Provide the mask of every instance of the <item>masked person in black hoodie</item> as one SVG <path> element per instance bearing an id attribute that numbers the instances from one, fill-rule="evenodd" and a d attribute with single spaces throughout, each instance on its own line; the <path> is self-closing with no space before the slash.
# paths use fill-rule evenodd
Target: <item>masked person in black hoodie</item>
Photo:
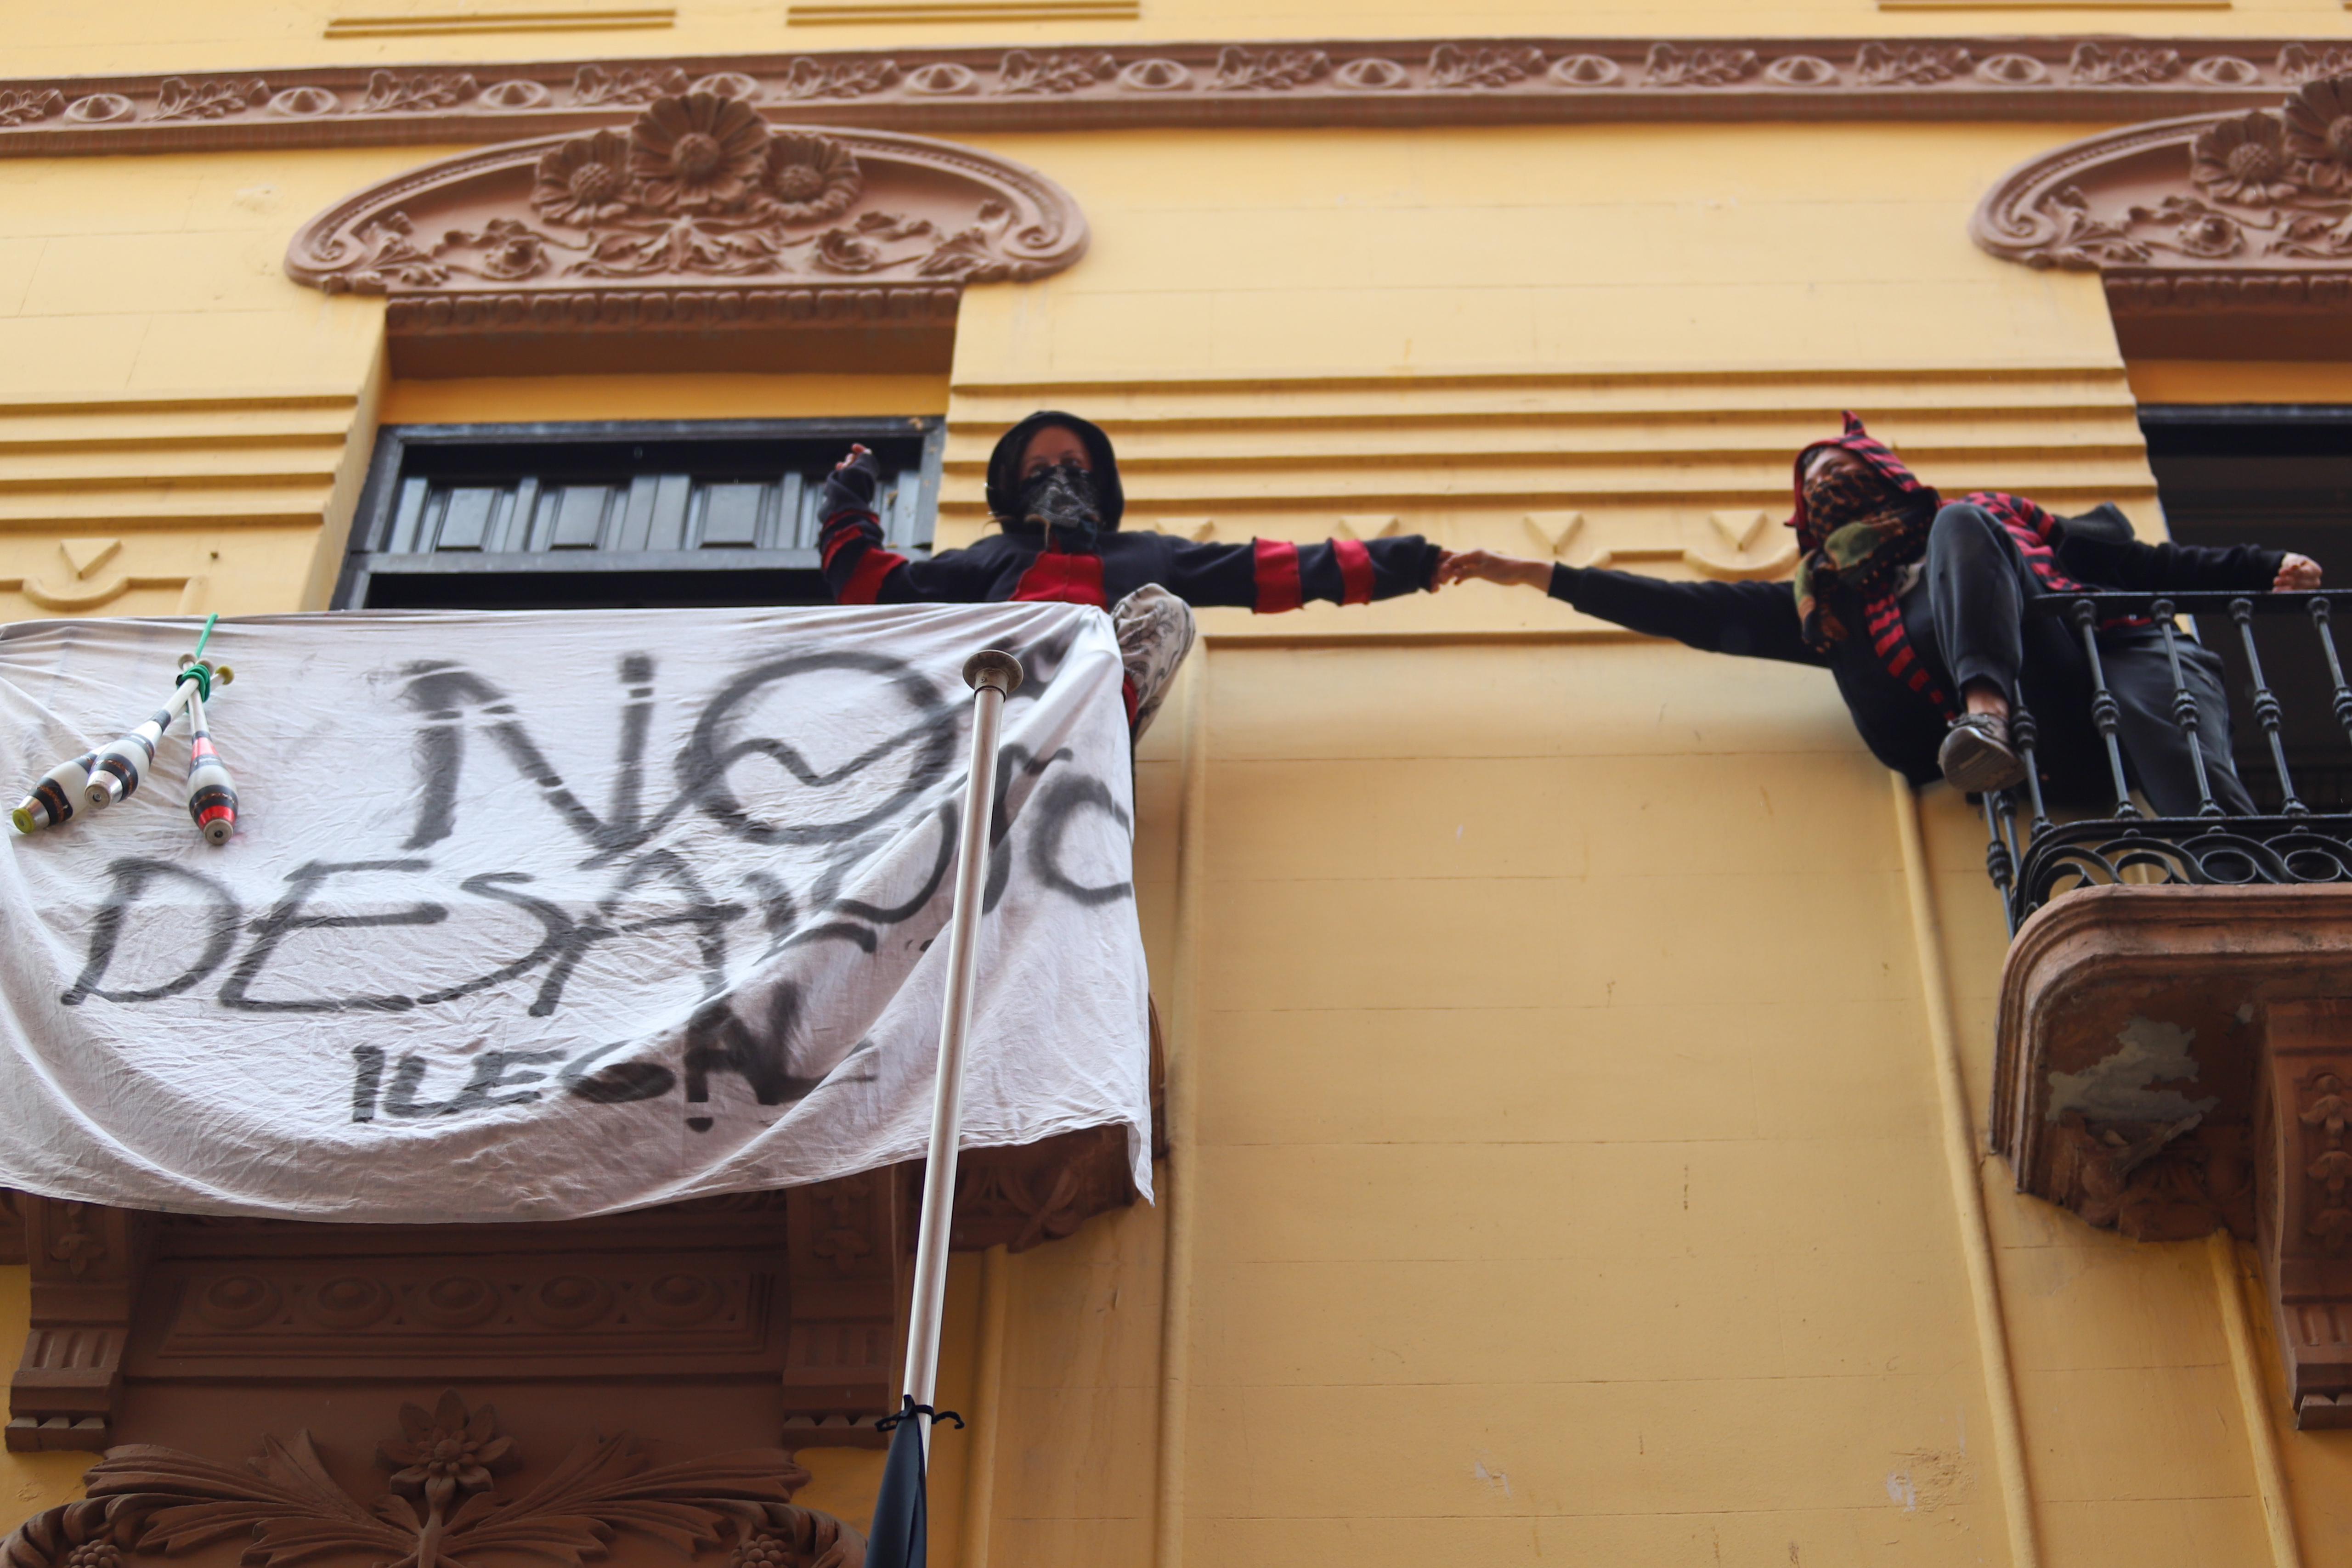
<path id="1" fill-rule="evenodd" d="M 986 500 L 1000 531 L 969 547 L 915 560 L 886 549 L 875 507 L 880 473 L 873 455 L 856 446 L 826 482 L 820 498 L 822 570 L 839 603 L 1057 601 L 1093 604 L 1111 612 L 1128 674 L 1127 699 L 1133 734 L 1141 736 L 1193 639 L 1192 607 L 1233 606 L 1266 613 L 1295 609 L 1309 600 L 1360 603 L 1433 588 L 1441 550 L 1417 535 L 1303 545 L 1261 538 L 1244 544 L 1199 543 L 1156 532 L 1120 530 L 1124 499 L 1111 442 L 1096 424 L 1073 415 L 1049 411 L 1031 414 L 997 443 L 987 468 Z"/>
<path id="2" fill-rule="evenodd" d="M 2038 721 L 2037 756 L 2053 800 L 2085 806 L 2113 798 L 2102 745 L 2089 719 L 2094 685 L 2077 629 L 2065 620 L 2023 615 L 2028 597 L 2105 588 L 2141 591 L 2309 590 L 2320 586 L 2319 568 L 2306 557 L 2242 546 L 2224 549 L 2135 541 L 2120 511 L 2104 506 L 2084 517 L 2059 518 L 2023 497 L 1977 491 L 1948 506 L 1848 413 L 1842 436 L 1808 446 L 1797 456 L 1794 527 L 1802 553 L 1794 583 L 1683 583 L 1475 551 L 1448 557 L 1440 578 L 1538 586 L 1580 611 L 1633 630 L 1715 651 L 1824 666 L 1832 671 L 1864 739 L 1879 760 L 1920 785 L 1939 776 L 1970 793 L 2021 784 L 2024 769 L 2007 735 L 2011 705 L 2021 700 Z M 2193 816 L 2200 806 L 2187 740 L 2172 715 L 2172 674 L 2159 630 L 2143 617 L 2107 622 L 2095 633 L 2106 681 L 2119 706 L 2118 734 L 2132 779 L 2162 816 Z M 2183 679 L 2199 706 L 2199 741 L 2214 800 L 2231 815 L 2254 811 L 2231 763 L 2228 711 L 2219 657 L 2180 639 Z"/>

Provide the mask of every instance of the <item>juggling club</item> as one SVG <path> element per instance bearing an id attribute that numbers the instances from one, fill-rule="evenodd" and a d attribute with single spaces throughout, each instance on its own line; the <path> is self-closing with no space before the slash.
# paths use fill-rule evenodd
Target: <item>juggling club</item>
<path id="1" fill-rule="evenodd" d="M 237 796 L 231 775 L 219 759 L 210 736 L 203 698 L 199 694 L 191 697 L 188 707 L 191 734 L 191 755 L 187 783 L 187 804 L 190 814 L 205 841 L 215 845 L 226 842 L 236 830 Z"/>
<path id="2" fill-rule="evenodd" d="M 94 812 L 135 794 L 141 781 L 141 769 L 152 763 L 159 738 L 194 695 L 194 682 L 178 682 L 166 704 L 134 729 L 100 749 L 82 795 L 85 806 Z"/>
<path id="3" fill-rule="evenodd" d="M 27 834 L 70 820 L 88 783 L 99 753 L 94 750 L 57 765 L 34 786 L 30 793 L 11 815 L 18 832 Z"/>

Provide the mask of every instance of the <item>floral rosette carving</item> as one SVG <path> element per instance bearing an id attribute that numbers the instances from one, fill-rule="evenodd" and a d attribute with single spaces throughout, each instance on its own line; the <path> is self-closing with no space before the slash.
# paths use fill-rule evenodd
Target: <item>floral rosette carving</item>
<path id="1" fill-rule="evenodd" d="M 838 217 L 849 208 L 863 189 L 863 177 L 854 153 L 845 145 L 829 138 L 806 133 L 787 133 L 774 139 L 767 154 L 765 185 L 778 216 L 785 223 L 814 223 Z"/>
<path id="2" fill-rule="evenodd" d="M 663 213 L 709 207 L 722 211 L 738 205 L 757 185 L 764 167 L 770 135 L 765 123 L 742 101 L 703 92 L 656 100 L 631 130 L 630 167 L 639 182 L 638 199 L 646 208 Z"/>
<path id="3" fill-rule="evenodd" d="M 2199 133 L 2191 146 L 2191 180 L 2217 198 L 2265 205 L 2293 194 L 2296 188 L 2290 175 L 2284 143 L 2284 126 L 2279 118 L 2264 111 L 2257 110 L 2216 122 Z"/>
<path id="4" fill-rule="evenodd" d="M 572 139 L 547 152 L 539 162 L 532 204 L 548 220 L 584 227 L 624 216 L 632 207 L 631 140 L 618 131 L 602 131 L 592 135 Z"/>
<path id="5" fill-rule="evenodd" d="M 2284 143 L 2300 179 L 2313 190 L 2332 193 L 2352 193 L 2352 78 L 2338 77 L 2307 83 L 2284 107 Z"/>

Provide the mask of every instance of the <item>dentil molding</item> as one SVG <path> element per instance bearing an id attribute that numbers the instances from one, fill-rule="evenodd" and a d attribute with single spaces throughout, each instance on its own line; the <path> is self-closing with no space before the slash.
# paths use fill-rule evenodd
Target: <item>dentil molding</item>
<path id="1" fill-rule="evenodd" d="M 2305 82 L 2352 68 L 2352 46 L 2326 40 L 2045 37 L 1642 39 L 1549 37 L 1161 43 L 1097 47 L 924 48 L 446 67 L 323 68 L 130 77 L 0 80 L 0 156 L 423 142 L 483 142 L 623 126 L 652 100 L 699 90 L 782 111 L 792 121 L 919 131 L 1170 125 L 1509 123 L 1640 120 L 2128 120 L 2259 106 Z"/>

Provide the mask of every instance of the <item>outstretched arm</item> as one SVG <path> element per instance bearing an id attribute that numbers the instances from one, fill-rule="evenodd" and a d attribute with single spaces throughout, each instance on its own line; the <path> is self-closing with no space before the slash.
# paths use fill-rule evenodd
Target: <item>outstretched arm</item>
<path id="1" fill-rule="evenodd" d="M 1257 538 L 1247 544 L 1210 544 L 1174 539 L 1166 588 L 1196 607 L 1236 606 L 1265 614 L 1296 609 L 1310 600 L 1354 605 L 1433 588 L 1442 551 L 1420 536 L 1398 536 L 1362 540 L 1342 538 L 1307 544 Z"/>
<path id="2" fill-rule="evenodd" d="M 1817 665 L 1827 664 L 1827 657 L 1803 642 L 1792 591 L 1787 584 L 1757 581 L 1675 583 L 1633 573 L 1573 567 L 1481 550 L 1448 554 L 1438 573 L 1442 584 L 1475 580 L 1538 588 L 1581 612 L 1649 635 L 1670 638 L 1702 650 Z"/>
<path id="3" fill-rule="evenodd" d="M 2215 548 L 2168 541 L 2152 544 L 2123 536 L 2127 522 L 2113 506 L 2102 507 L 2083 518 L 2059 519 L 2039 507 L 2012 497 L 1970 497 L 2000 502 L 1991 509 L 2006 522 L 2023 521 L 2046 543 L 2054 545 L 2061 569 L 2093 584 L 2142 591 L 2315 591 L 2322 585 L 2321 567 L 2307 556 L 2247 545 Z M 2089 526 L 2104 516 L 2107 526 Z"/>

